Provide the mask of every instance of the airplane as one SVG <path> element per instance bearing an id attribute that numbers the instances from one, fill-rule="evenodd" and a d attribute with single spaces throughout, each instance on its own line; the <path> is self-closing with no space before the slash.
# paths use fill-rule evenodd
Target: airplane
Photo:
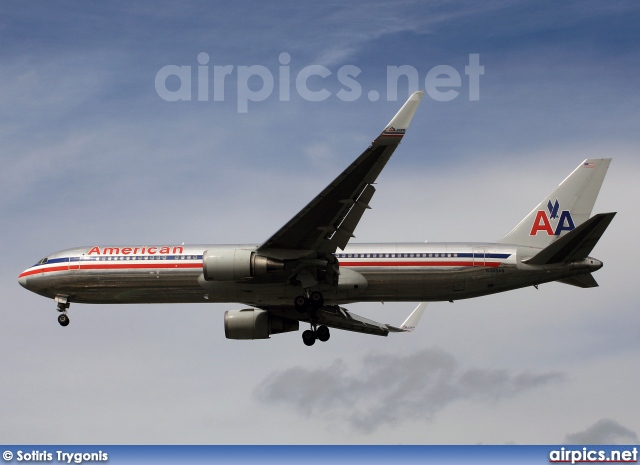
<path id="1" fill-rule="evenodd" d="M 268 339 L 271 335 L 300 330 L 300 321 L 311 326 L 301 334 L 304 344 L 311 347 L 317 340 L 324 342 L 330 338 L 330 328 L 382 336 L 394 333 L 412 331 L 417 325 L 428 302 L 467 299 L 555 281 L 583 288 L 599 286 L 591 274 L 604 264 L 589 255 L 617 213 L 591 214 L 611 159 L 586 159 L 506 235 L 495 243 L 407 243 L 351 244 L 357 224 L 370 205 L 378 176 L 403 138 L 425 92 L 414 92 L 370 146 L 319 194 L 288 222 L 261 244 L 237 245 L 158 245 L 92 246 L 69 249 L 51 254 L 20 274 L 18 280 L 24 288 L 56 301 L 59 325 L 69 325 L 68 311 L 71 303 L 110 304 L 141 303 L 191 303 L 195 302 L 240 303 L 248 308 L 226 311 L 224 315 L 225 336 L 230 339 Z M 358 302 L 422 302 L 399 327 L 376 322 L 350 312 L 342 305 Z"/>

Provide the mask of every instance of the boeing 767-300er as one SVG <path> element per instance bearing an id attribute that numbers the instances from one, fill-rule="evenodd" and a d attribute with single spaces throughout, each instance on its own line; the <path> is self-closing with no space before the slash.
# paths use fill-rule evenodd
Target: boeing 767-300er
<path id="1" fill-rule="evenodd" d="M 267 339 L 273 334 L 299 330 L 299 321 L 310 323 L 310 328 L 301 334 L 306 345 L 330 339 L 329 327 L 381 336 L 415 329 L 428 301 L 450 301 L 481 296 L 554 281 L 585 288 L 598 286 L 591 273 L 602 267 L 602 263 L 589 255 L 616 213 L 590 215 L 611 159 L 586 159 L 552 193 L 545 197 L 514 229 L 496 243 L 414 243 L 348 244 L 375 191 L 374 182 L 405 134 L 424 92 L 415 92 L 366 150 L 318 195 L 286 224 L 260 245 L 167 245 L 93 246 L 70 249 L 51 254 L 20 274 L 18 283 L 33 292 L 56 300 L 61 326 L 69 325 L 68 311 L 71 302 L 112 304 L 137 303 L 239 302 L 251 308 L 227 311 L 224 316 L 225 335 L 231 339 Z M 399 327 L 372 321 L 349 312 L 343 303 L 405 301 L 422 302 Z"/>

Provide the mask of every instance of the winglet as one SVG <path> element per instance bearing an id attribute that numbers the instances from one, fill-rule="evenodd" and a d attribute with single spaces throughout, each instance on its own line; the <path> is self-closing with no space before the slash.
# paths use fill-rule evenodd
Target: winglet
<path id="1" fill-rule="evenodd" d="M 387 325 L 390 332 L 410 332 L 414 330 L 417 326 L 426 308 L 427 303 L 423 302 L 418 305 L 409 316 L 401 325 L 399 328 L 394 327 L 390 325 Z"/>
<path id="2" fill-rule="evenodd" d="M 412 94 L 401 108 L 387 125 L 380 136 L 383 137 L 403 137 L 407 128 L 408 128 L 411 121 L 424 94 L 424 91 L 417 91 Z"/>

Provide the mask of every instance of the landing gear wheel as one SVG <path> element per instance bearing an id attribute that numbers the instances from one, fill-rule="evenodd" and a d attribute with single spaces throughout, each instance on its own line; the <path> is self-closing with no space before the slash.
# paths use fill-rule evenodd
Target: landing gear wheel
<path id="1" fill-rule="evenodd" d="M 325 342 L 329 340 L 330 336 L 330 332 L 328 327 L 324 325 L 320 325 L 316 330 L 316 333 L 317 339 L 321 341 L 321 342 Z"/>
<path id="2" fill-rule="evenodd" d="M 69 322 L 69 317 L 64 313 L 63 313 L 58 316 L 58 321 L 60 325 L 64 327 L 68 326 Z"/>
<path id="3" fill-rule="evenodd" d="M 314 291 L 310 293 L 309 298 L 311 304 L 314 308 L 318 308 L 322 307 L 324 303 L 324 299 L 322 293 L 318 291 Z"/>
<path id="4" fill-rule="evenodd" d="M 314 344 L 316 340 L 316 335 L 313 331 L 309 330 L 305 330 L 302 334 L 302 338 L 305 345 L 310 346 L 314 345 Z"/>
<path id="5" fill-rule="evenodd" d="M 302 295 L 298 296 L 294 299 L 294 305 L 297 311 L 302 313 L 303 312 L 307 311 L 310 305 L 310 302 L 308 298 Z"/>

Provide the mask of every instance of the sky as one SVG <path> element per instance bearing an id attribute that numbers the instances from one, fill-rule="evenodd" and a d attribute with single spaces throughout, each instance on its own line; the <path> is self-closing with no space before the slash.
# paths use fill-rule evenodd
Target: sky
<path id="1" fill-rule="evenodd" d="M 633 254 L 638 227 L 640 115 L 640 6 L 635 2 L 468 1 L 328 2 L 29 2 L 7 1 L 0 5 L 0 234 L 0 289 L 5 300 L 0 339 L 3 375 L 0 379 L 0 441 L 9 444 L 560 444 L 637 443 L 640 434 L 639 303 Z M 140 305 L 71 305 L 69 327 L 59 327 L 54 302 L 26 291 L 16 283 L 20 272 L 54 251 L 88 244 L 261 243 L 281 227 L 369 145 L 415 87 L 428 90 L 402 143 L 378 179 L 377 192 L 356 231 L 354 242 L 494 241 L 505 234 L 585 158 L 614 158 L 593 212 L 619 212 L 592 254 L 606 265 L 594 275 L 601 287 L 586 290 L 555 283 L 454 303 L 431 303 L 414 333 L 375 337 L 333 330 L 330 342 L 306 347 L 295 332 L 260 341 L 225 340 L 222 314 L 240 304 Z M 400 324 L 414 307 L 412 303 L 349 304 L 353 312 L 384 323 Z M 388 78 L 398 68 L 417 76 L 416 83 Z M 475 55 L 477 61 L 475 89 L 471 72 Z"/>

